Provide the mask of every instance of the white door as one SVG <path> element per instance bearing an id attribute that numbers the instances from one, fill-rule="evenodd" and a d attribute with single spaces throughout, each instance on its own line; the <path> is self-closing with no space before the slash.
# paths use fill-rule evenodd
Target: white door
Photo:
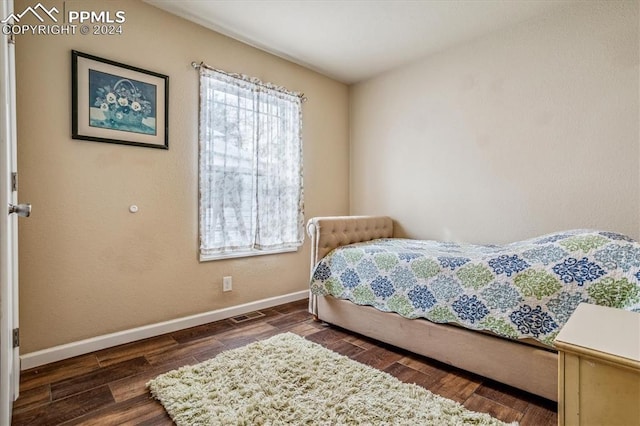
<path id="1" fill-rule="evenodd" d="M 17 216 L 29 216 L 30 205 L 17 205 L 17 167 L 16 144 L 15 75 L 15 61 L 13 40 L 9 36 L 2 34 L 0 50 L 0 216 L 0 383 L 0 425 L 10 425 L 13 400 L 17 399 L 19 388 L 19 353 L 17 341 L 18 319 L 18 273 Z M 13 12 L 13 0 L 3 0 L 0 13 L 3 19 Z"/>

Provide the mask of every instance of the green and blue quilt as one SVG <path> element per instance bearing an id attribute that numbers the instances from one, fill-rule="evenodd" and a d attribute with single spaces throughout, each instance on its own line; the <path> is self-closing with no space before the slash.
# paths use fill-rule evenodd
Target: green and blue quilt
<path id="1" fill-rule="evenodd" d="M 573 230 L 500 246 L 402 239 L 381 239 L 339 247 L 323 258 L 316 266 L 312 275 L 311 290 L 314 295 L 330 295 L 362 305 L 369 305 L 386 312 L 395 312 L 407 318 L 425 318 L 436 323 L 456 323 L 467 328 L 491 332 L 512 339 L 532 338 L 548 346 L 580 302 L 584 302 L 640 312 L 640 243 L 618 233 L 586 230 Z"/>

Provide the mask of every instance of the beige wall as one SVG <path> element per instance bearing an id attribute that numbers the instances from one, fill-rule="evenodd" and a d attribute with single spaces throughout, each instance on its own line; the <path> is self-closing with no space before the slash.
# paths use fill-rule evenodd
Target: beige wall
<path id="1" fill-rule="evenodd" d="M 619 231 L 638 238 L 640 234 L 639 201 L 639 67 L 638 1 L 599 1 L 579 4 L 440 52 L 421 61 L 354 86 L 351 91 L 350 213 L 355 214 L 385 214 L 394 217 L 404 232 L 412 237 L 463 240 L 475 242 L 505 242 L 563 229 L 590 227 Z"/>
<path id="2" fill-rule="evenodd" d="M 304 105 L 304 172 L 306 216 L 348 214 L 348 89 L 345 85 L 166 13 L 139 1 L 100 2 L 66 2 L 66 9 L 126 11 L 124 34 L 116 36 L 18 36 L 16 46 L 17 65 L 18 143 L 21 201 L 34 204 L 31 218 L 20 221 L 20 302 L 21 352 L 26 353 L 95 336 L 307 289 L 308 279 L 309 243 L 296 253 L 198 263 L 197 138 L 198 75 L 189 63 L 200 60 L 225 70 L 244 73 L 305 93 L 310 100 Z M 169 151 L 71 139 L 71 88 L 70 61 L 72 49 L 166 74 L 170 77 Z M 222 294 L 222 275 L 233 275 L 234 291 Z M 20 11 L 34 2 L 16 0 L 15 10 Z M 62 12 L 62 1 L 42 1 L 48 7 L 55 5 Z M 127 211 L 130 204 L 137 204 L 141 210 L 135 215 Z"/>

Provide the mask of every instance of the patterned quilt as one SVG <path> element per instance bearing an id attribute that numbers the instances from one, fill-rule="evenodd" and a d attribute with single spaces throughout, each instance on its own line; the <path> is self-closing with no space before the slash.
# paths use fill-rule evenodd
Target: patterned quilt
<path id="1" fill-rule="evenodd" d="M 456 323 L 469 329 L 489 331 L 512 339 L 532 338 L 549 346 L 579 303 L 586 302 L 640 312 L 640 244 L 628 237 L 616 233 L 584 230 L 573 230 L 500 246 L 401 239 L 381 239 L 339 247 L 323 258 L 315 267 L 310 286 L 314 295 L 330 295 L 362 305 L 369 305 L 386 312 L 395 312 L 407 318 L 425 318 L 436 323 Z"/>

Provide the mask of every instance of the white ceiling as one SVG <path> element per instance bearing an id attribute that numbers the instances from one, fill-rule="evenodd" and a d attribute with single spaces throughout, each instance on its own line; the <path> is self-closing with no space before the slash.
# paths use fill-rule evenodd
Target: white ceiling
<path id="1" fill-rule="evenodd" d="M 262 0 L 145 0 L 146 2 L 231 37 L 299 64 L 346 83 L 355 83 L 454 45 L 507 26 L 513 25 L 567 4 L 569 0 Z"/>

